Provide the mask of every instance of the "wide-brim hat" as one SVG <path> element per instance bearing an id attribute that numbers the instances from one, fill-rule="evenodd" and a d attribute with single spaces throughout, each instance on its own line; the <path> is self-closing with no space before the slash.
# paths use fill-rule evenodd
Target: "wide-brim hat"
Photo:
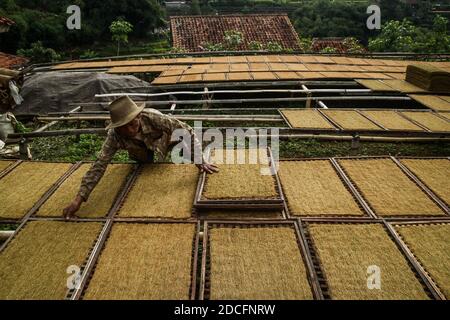
<path id="1" fill-rule="evenodd" d="M 127 124 L 137 117 L 141 113 L 145 107 L 145 103 L 138 105 L 130 98 L 128 96 L 124 96 L 119 98 L 112 102 L 109 106 L 109 110 L 111 119 L 111 123 L 107 126 L 107 130 L 123 126 Z"/>

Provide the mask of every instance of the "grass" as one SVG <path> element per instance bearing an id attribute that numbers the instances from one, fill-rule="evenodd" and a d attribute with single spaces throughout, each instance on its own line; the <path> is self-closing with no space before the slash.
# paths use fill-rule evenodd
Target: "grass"
<path id="1" fill-rule="evenodd" d="M 450 224 L 421 224 L 416 225 L 398 225 L 394 227 L 415 256 L 439 287 L 448 300 L 450 296 Z"/>
<path id="2" fill-rule="evenodd" d="M 97 155 L 101 149 L 105 137 L 96 135 L 85 134 L 80 136 L 80 140 L 78 142 L 74 136 L 66 136 L 42 138 L 36 139 L 31 142 L 30 146 L 33 157 L 33 159 L 38 160 L 69 161 L 69 162 L 82 161 L 92 161 L 96 159 Z M 126 151 L 120 151 L 114 156 L 113 161 L 120 162 L 132 162 Z"/>
<path id="3" fill-rule="evenodd" d="M 341 141 L 324 141 L 313 139 L 290 139 L 280 141 L 280 157 L 289 158 L 295 157 L 299 158 L 340 156 L 359 155 L 383 155 L 406 156 L 448 156 L 450 153 L 450 143 L 446 142 L 408 143 L 408 142 L 395 143 L 365 142 L 360 142 L 360 148 L 355 150 L 351 148 L 351 142 Z M 96 155 L 100 150 L 105 137 L 94 135 L 81 135 L 79 143 L 74 137 L 67 136 L 59 137 L 41 138 L 33 140 L 30 144 L 34 160 L 59 161 L 91 161 L 96 159 Z M 120 150 L 112 160 L 118 162 L 130 162 L 127 151 Z M 228 123 L 225 125 L 236 126 L 255 126 L 255 123 Z M 204 122 L 202 126 L 207 127 L 223 124 L 217 123 Z M 67 128 L 69 126 L 57 125 L 51 129 L 56 130 Z M 260 125 L 272 126 L 273 124 L 268 123 Z M 84 122 L 82 126 L 88 126 Z"/>
<path id="4" fill-rule="evenodd" d="M 412 143 L 403 142 L 399 143 L 362 142 L 359 149 L 351 149 L 351 142 L 341 141 L 321 141 L 313 139 L 306 140 L 296 139 L 291 139 L 287 141 L 280 141 L 280 157 L 285 158 L 301 158 L 322 157 L 345 156 L 373 156 L 382 155 L 405 156 L 416 156 L 420 157 L 429 156 L 448 156 L 450 153 L 450 143 L 446 142 Z"/>
<path id="5" fill-rule="evenodd" d="M 294 229 L 286 227 L 269 228 L 265 227 L 257 228 L 212 228 L 210 232 L 210 255 L 211 265 L 210 274 L 211 288 L 210 299 L 215 300 L 299 300 L 312 299 L 312 293 L 309 285 L 306 271 L 297 242 Z"/>
<path id="6" fill-rule="evenodd" d="M 193 165 L 183 165 L 160 164 L 156 165 L 146 165 L 133 186 L 127 197 L 125 202 L 119 212 L 119 217 L 149 217 L 172 218 L 190 218 L 192 211 L 192 207 L 199 175 L 198 169 Z"/>
<path id="7" fill-rule="evenodd" d="M 71 166 L 71 164 L 42 163 L 32 162 L 26 162 L 21 164 L 5 177 L 0 180 L 0 199 L 2 199 L 2 204 L 0 207 L 0 218 L 21 219 L 44 194 Z"/>
<path id="8" fill-rule="evenodd" d="M 191 286 L 191 273 L 193 245 L 195 230 L 195 224 L 134 224 L 116 223 L 113 227 L 111 234 L 99 259 L 98 264 L 83 299 L 118 300 L 188 300 Z"/>
<path id="9" fill-rule="evenodd" d="M 73 265 L 81 267 L 84 262 L 102 227 L 101 223 L 83 223 L 49 222 L 41 221 L 37 222 L 29 222 L 25 227 L 0 254 L 0 299 L 4 300 L 41 299 L 50 300 L 57 299 L 64 300 L 67 289 L 67 280 L 70 275 L 66 272 L 68 267 Z"/>
<path id="10" fill-rule="evenodd" d="M 282 185 L 288 202 L 291 215 L 297 216 L 330 215 L 357 215 L 361 216 L 363 213 L 350 193 L 346 188 L 329 161 L 325 160 L 319 161 L 284 161 L 280 163 L 280 168 L 279 173 Z"/>
<path id="11" fill-rule="evenodd" d="M 385 300 L 428 299 L 427 294 L 402 255 L 381 224 L 355 224 L 351 225 L 337 224 L 310 224 L 308 227 L 327 282 L 332 300 L 373 300 L 380 299 Z M 381 274 L 381 290 L 374 289 L 370 290 L 367 285 L 369 275 L 367 271 L 369 266 L 379 266 Z"/>
<path id="12" fill-rule="evenodd" d="M 448 204 L 450 204 L 450 187 L 449 183 L 450 171 L 450 161 L 446 159 L 419 160 L 417 159 L 404 159 L 400 161 L 407 166 L 419 179 L 423 182 L 435 193 L 443 200 Z"/>
<path id="13" fill-rule="evenodd" d="M 17 229 L 18 225 L 16 224 L 0 224 L 0 231 L 9 231 L 13 230 L 12 231 Z"/>
<path id="14" fill-rule="evenodd" d="M 340 164 L 366 200 L 378 215 L 383 216 L 443 215 L 443 211 L 412 181 L 411 181 L 391 159 L 365 159 L 363 160 L 339 160 Z"/>
<path id="15" fill-rule="evenodd" d="M 131 171 L 133 165 L 127 165 L 113 164 L 108 166 L 106 171 L 99 183 L 92 192 L 87 202 L 83 203 L 80 209 L 77 213 L 77 217 L 88 218 L 97 218 L 106 216 L 120 190 Z M 43 205 L 39 210 L 37 216 L 61 216 L 63 210 L 73 199 L 77 193 L 83 177 L 90 168 L 92 164 L 84 164 L 74 172 Z"/>
<path id="16" fill-rule="evenodd" d="M 169 41 L 166 39 L 156 39 L 151 41 L 135 40 L 130 39 L 129 43 L 121 46 L 120 55 L 148 54 L 155 53 L 161 53 L 170 52 L 171 48 Z M 102 42 L 95 43 L 88 47 L 79 47 L 76 53 L 81 54 L 86 51 L 89 50 L 93 51 L 97 57 L 109 57 L 117 55 L 117 44 L 112 41 Z"/>

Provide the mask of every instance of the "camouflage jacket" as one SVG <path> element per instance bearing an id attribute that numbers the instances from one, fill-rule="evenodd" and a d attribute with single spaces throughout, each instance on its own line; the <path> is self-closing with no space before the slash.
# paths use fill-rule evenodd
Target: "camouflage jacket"
<path id="1" fill-rule="evenodd" d="M 201 144 L 190 126 L 172 117 L 165 115 L 154 109 L 145 109 L 141 114 L 141 130 L 138 138 L 128 138 L 120 136 L 114 129 L 110 129 L 107 134 L 107 137 L 97 158 L 87 173 L 83 177 L 78 194 L 86 201 L 92 191 L 103 176 L 108 165 L 118 150 L 127 150 L 130 156 L 136 160 L 144 162 L 147 160 L 148 150 L 154 151 L 159 156 L 163 158 L 167 155 L 174 145 L 178 144 L 180 140 L 174 141 L 171 140 L 173 131 L 177 129 L 185 129 L 187 134 L 190 134 L 192 140 L 191 145 L 199 150 L 203 150 Z M 201 155 L 201 162 L 203 159 L 203 155 Z"/>

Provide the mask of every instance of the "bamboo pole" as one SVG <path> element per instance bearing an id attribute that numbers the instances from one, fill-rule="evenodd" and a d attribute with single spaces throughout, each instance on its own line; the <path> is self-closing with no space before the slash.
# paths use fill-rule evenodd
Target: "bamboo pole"
<path id="1" fill-rule="evenodd" d="M 199 121 L 222 122 L 229 122 L 227 121 L 236 122 L 285 122 L 281 117 L 275 117 L 247 116 L 231 116 L 223 115 L 218 117 L 210 116 L 200 116 L 191 115 L 187 116 L 172 116 L 178 120 L 191 121 Z M 63 121 L 67 122 L 72 121 L 105 121 L 110 120 L 110 116 L 104 115 L 106 116 L 77 116 L 61 118 L 53 117 L 38 117 L 36 120 L 45 122 L 48 121 L 52 121 L 56 119 L 60 119 L 57 121 Z"/>
<path id="2" fill-rule="evenodd" d="M 65 118 L 61 116 L 62 117 L 55 118 L 49 123 L 41 127 L 34 131 L 35 132 L 42 132 L 55 125 L 61 120 Z M 68 114 L 73 114 L 73 113 L 78 111 L 82 109 L 82 107 L 80 106 L 77 107 L 68 112 Z"/>
<path id="3" fill-rule="evenodd" d="M 292 97 L 284 98 L 264 98 L 242 99 L 224 99 L 208 100 L 208 104 L 235 104 L 250 103 L 281 102 L 301 102 L 310 100 L 312 101 L 316 101 L 320 100 L 325 101 L 343 101 L 380 100 L 403 101 L 411 101 L 411 98 L 407 97 L 399 96 L 388 96 L 390 97 L 382 96 L 326 96 L 324 97 L 304 97 L 290 98 Z M 206 100 L 166 100 L 164 101 L 139 101 L 141 102 L 145 102 L 147 107 L 173 105 L 171 104 L 184 105 L 202 105 Z M 97 105 L 106 105 L 109 103 L 97 103 Z M 82 104 L 85 105 L 95 105 L 91 103 L 92 104 Z"/>
<path id="4" fill-rule="evenodd" d="M 302 93 L 306 94 L 315 93 L 369 93 L 372 91 L 369 89 L 309 89 L 304 85 L 302 85 L 302 89 L 271 89 L 249 90 L 221 90 L 209 91 L 207 87 L 202 91 L 178 91 L 158 93 L 129 93 L 125 92 L 102 94 L 96 94 L 94 98 L 120 97 L 126 95 L 130 97 L 156 97 L 176 95 L 199 95 L 228 94 L 238 94 L 271 93 Z"/>
<path id="5" fill-rule="evenodd" d="M 250 82 L 241 81 L 235 82 L 230 82 L 208 83 L 208 88 L 225 88 L 232 87 L 230 88 L 243 87 L 247 88 L 250 87 L 282 87 L 289 86 L 298 87 L 303 84 L 307 85 L 332 87 L 333 86 L 341 88 L 344 86 L 360 87 L 360 84 L 353 80 L 303 80 L 299 81 L 292 80 L 288 81 L 280 81 L 270 82 L 266 81 Z M 189 84 L 179 84 L 157 85 L 152 85 L 144 87 L 128 87 L 130 89 L 168 90 L 173 89 L 173 90 L 184 89 L 203 89 L 205 85 L 204 83 L 193 83 Z M 126 88 L 120 88 L 120 90 L 126 90 Z"/>
<path id="6" fill-rule="evenodd" d="M 245 112 L 254 111 L 258 112 L 265 111 L 273 112 L 277 113 L 279 108 L 260 108 L 256 107 L 254 108 L 225 108 L 203 109 L 173 109 L 175 110 L 169 109 L 159 109 L 157 110 L 163 113 L 182 113 L 191 112 L 206 113 L 210 114 L 210 113 L 233 112 Z M 72 115 L 88 115 L 109 114 L 109 111 L 92 111 L 76 112 Z M 60 116 L 69 115 L 69 112 L 51 112 L 46 115 L 51 116 Z M 40 116 L 38 113 L 34 116 Z"/>
<path id="7" fill-rule="evenodd" d="M 262 127 L 217 127 L 213 128 L 203 127 L 201 131 L 206 131 L 210 129 L 218 130 L 222 132 L 229 130 L 242 130 L 247 131 L 251 129 L 257 131 L 266 130 L 268 136 L 276 136 L 288 138 L 315 138 L 319 136 L 334 136 L 339 137 L 351 135 L 352 139 L 355 135 L 359 135 L 362 141 L 373 141 L 380 140 L 371 137 L 384 137 L 386 140 L 388 136 L 391 141 L 401 142 L 432 141 L 449 141 L 450 133 L 421 132 L 399 131 L 378 131 L 375 136 L 373 131 L 362 131 L 358 132 L 342 130 L 338 131 L 306 129 L 308 130 L 299 129 Z M 16 133 L 8 135 L 7 143 L 12 139 L 17 139 L 26 138 L 26 139 L 43 137 L 62 136 L 84 134 L 93 134 L 106 135 L 107 131 L 103 128 L 88 128 L 84 129 L 71 129 L 51 131 L 24 133 Z M 272 129 L 276 129 L 278 133 L 272 134 Z"/>
<path id="8" fill-rule="evenodd" d="M 261 108 L 257 107 L 253 108 L 229 108 L 199 109 L 177 109 L 173 110 L 167 109 L 159 109 L 157 110 L 163 113 L 182 113 L 196 113 L 205 114 L 206 113 L 213 116 L 217 113 L 217 115 L 225 115 L 222 113 L 227 112 L 239 113 L 241 112 L 243 113 L 238 115 L 246 115 L 246 112 L 253 112 L 251 115 L 255 112 L 259 113 L 264 112 L 270 113 L 265 115 L 263 114 L 258 114 L 258 117 L 269 117 L 273 116 L 278 113 L 279 108 Z M 51 112 L 46 115 L 52 117 L 61 116 L 66 116 L 70 115 L 77 116 L 105 115 L 109 115 L 109 111 L 86 111 L 82 112 L 76 112 L 72 113 L 64 112 Z M 358 110 L 363 111 L 386 111 L 390 110 L 397 111 L 415 111 L 420 112 L 427 111 L 432 112 L 428 109 L 397 109 L 375 108 L 358 108 Z M 284 107 L 280 109 L 291 109 L 293 110 L 301 108 L 296 107 Z M 339 108 L 339 110 L 353 110 L 356 108 Z M 322 101 L 318 101 L 318 104 L 323 107 L 325 105 Z M 33 116 L 41 117 L 41 115 L 37 114 Z M 16 116 L 20 118 L 20 115 Z"/>

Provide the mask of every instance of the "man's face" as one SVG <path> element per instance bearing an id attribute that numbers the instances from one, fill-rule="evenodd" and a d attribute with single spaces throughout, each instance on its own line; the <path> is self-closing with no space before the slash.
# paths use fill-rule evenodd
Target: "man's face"
<path id="1" fill-rule="evenodd" d="M 138 133 L 140 129 L 140 115 L 133 120 L 127 124 L 123 126 L 116 128 L 116 129 L 119 134 L 120 135 L 126 137 L 131 138 L 135 137 Z"/>

